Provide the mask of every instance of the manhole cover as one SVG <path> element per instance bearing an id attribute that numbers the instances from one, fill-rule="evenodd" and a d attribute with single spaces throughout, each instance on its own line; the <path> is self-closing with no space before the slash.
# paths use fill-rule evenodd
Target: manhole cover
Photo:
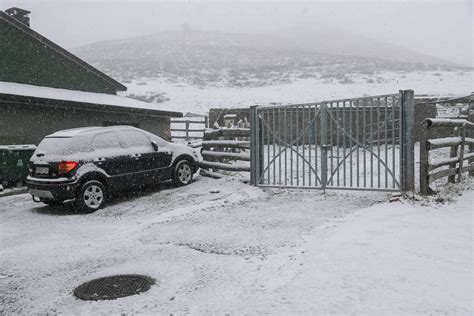
<path id="1" fill-rule="evenodd" d="M 92 280 L 77 287 L 74 291 L 74 295 L 83 300 L 110 300 L 133 295 L 149 290 L 150 286 L 154 284 L 154 280 L 149 277 L 141 275 L 117 275 L 115 276 L 105 277 Z"/>

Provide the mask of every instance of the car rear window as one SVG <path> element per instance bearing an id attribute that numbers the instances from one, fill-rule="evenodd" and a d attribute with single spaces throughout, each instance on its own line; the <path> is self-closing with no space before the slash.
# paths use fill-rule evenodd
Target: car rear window
<path id="1" fill-rule="evenodd" d="M 79 152 L 87 152 L 91 151 L 88 140 L 84 138 L 76 137 L 48 137 L 43 139 L 43 141 L 39 145 L 36 152 L 40 152 L 45 154 L 60 155 L 68 155 Z"/>
<path id="2" fill-rule="evenodd" d="M 109 132 L 108 133 L 100 134 L 94 137 L 92 145 L 94 149 L 100 149 L 117 148 L 121 148 L 121 146 L 117 137 L 115 133 Z"/>
<path id="3" fill-rule="evenodd" d="M 129 147 L 141 147 L 152 148 L 151 141 L 142 133 L 138 131 L 129 130 L 127 131 L 121 131 L 121 136 L 125 142 L 128 148 Z"/>

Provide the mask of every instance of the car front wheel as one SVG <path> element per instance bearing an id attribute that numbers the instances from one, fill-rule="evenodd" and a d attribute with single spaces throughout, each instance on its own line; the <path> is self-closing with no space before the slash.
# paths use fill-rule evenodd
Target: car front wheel
<path id="1" fill-rule="evenodd" d="M 94 181 L 89 181 L 83 184 L 79 193 L 76 200 L 78 208 L 84 212 L 91 213 L 97 211 L 100 207 L 104 205 L 106 196 L 106 191 L 104 186 L 101 182 L 93 180 Z"/>
<path id="2" fill-rule="evenodd" d="M 173 181 L 176 186 L 183 186 L 188 184 L 192 181 L 193 175 L 193 171 L 189 161 L 185 160 L 180 160 L 176 165 L 174 169 L 173 177 Z"/>

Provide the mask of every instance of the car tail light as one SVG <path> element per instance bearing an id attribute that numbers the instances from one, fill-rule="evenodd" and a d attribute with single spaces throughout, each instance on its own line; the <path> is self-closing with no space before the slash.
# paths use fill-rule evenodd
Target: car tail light
<path id="1" fill-rule="evenodd" d="M 61 161 L 58 166 L 58 174 L 66 174 L 70 172 L 78 166 L 78 162 L 74 161 Z"/>

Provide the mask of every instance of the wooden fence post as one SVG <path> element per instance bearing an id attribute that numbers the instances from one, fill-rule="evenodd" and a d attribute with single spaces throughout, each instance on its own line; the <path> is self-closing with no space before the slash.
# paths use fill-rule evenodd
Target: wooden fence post
<path id="1" fill-rule="evenodd" d="M 456 146 L 452 146 L 450 152 L 450 158 L 452 158 L 457 157 L 458 153 L 458 145 L 454 145 Z M 455 183 L 455 175 L 452 175 L 448 177 L 448 183 Z M 454 163 L 449 164 L 449 169 L 451 169 L 456 168 L 457 164 L 457 162 L 452 162 Z M 459 127 L 456 127 L 454 130 L 454 134 L 460 135 L 460 131 Z"/>
<path id="2" fill-rule="evenodd" d="M 430 137 L 430 131 L 429 124 L 426 120 L 425 122 L 423 122 L 421 139 L 420 140 L 420 193 L 423 195 L 428 195 L 429 193 L 429 143 L 428 141 Z"/>
<path id="3" fill-rule="evenodd" d="M 427 194 L 431 193 L 429 186 L 430 183 L 439 179 L 446 177 L 448 178 L 448 183 L 455 183 L 456 179 L 461 182 L 463 176 L 462 173 L 474 171 L 474 165 L 471 161 L 474 156 L 474 152 L 470 149 L 474 143 L 474 139 L 471 137 L 474 124 L 464 119 L 433 119 L 429 118 L 424 121 L 429 131 L 423 130 L 422 137 L 420 141 L 420 194 Z M 431 149 L 450 148 L 450 157 L 428 161 L 429 152 Z M 434 135 L 429 130 L 437 128 L 453 128 L 448 136 L 434 139 L 429 139 Z M 448 169 L 437 169 L 444 166 L 448 166 Z M 466 154 L 466 145 L 469 145 L 469 149 Z M 467 166 L 463 161 L 469 159 Z"/>
<path id="4" fill-rule="evenodd" d="M 190 125 L 189 121 L 186 121 L 185 124 L 185 130 L 186 136 L 185 140 L 188 141 L 189 141 L 189 125 Z"/>
<path id="5" fill-rule="evenodd" d="M 468 110 L 468 119 L 467 117 L 468 122 L 474 123 L 474 110 L 472 102 L 471 101 L 470 107 Z M 472 128 L 468 128 L 466 133 L 466 137 L 473 139 L 474 137 L 474 129 Z M 474 144 L 470 143 L 469 144 L 468 149 L 469 147 L 469 153 L 473 153 L 474 151 Z M 470 157 L 468 161 L 468 165 L 470 165 L 474 163 L 474 157 Z M 474 176 L 474 170 L 470 170 L 469 172 L 469 176 Z"/>
<path id="6" fill-rule="evenodd" d="M 458 176 L 458 181 L 459 183 L 462 179 L 462 172 L 464 155 L 464 151 L 466 134 L 466 127 L 465 125 L 460 128 L 461 136 L 461 141 L 459 153 L 459 164 L 458 169 L 459 167 Z"/>
<path id="7" fill-rule="evenodd" d="M 257 167 L 258 159 L 257 145 L 258 141 L 258 124 L 257 107 L 253 105 L 250 109 L 250 154 L 251 160 L 250 167 L 250 182 L 252 186 L 257 186 L 258 171 Z"/>

